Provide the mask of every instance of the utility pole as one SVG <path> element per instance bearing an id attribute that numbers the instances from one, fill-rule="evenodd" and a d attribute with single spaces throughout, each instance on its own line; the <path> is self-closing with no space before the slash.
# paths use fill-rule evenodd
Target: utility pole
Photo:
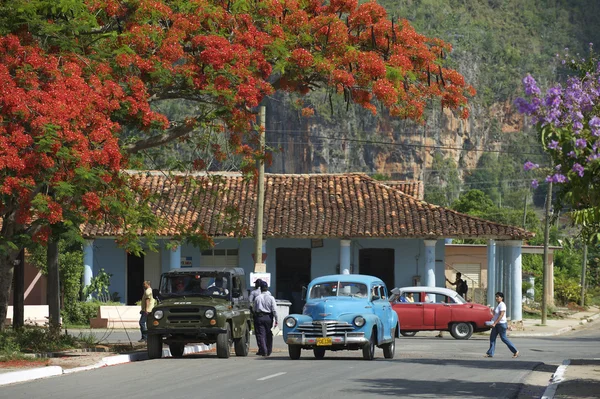
<path id="1" fill-rule="evenodd" d="M 266 272 L 266 266 L 263 262 L 262 255 L 262 241 L 263 226 L 264 204 L 264 163 L 265 141 L 265 106 L 260 106 L 259 123 L 259 136 L 260 156 L 257 163 L 258 172 L 257 203 L 257 209 L 255 225 L 256 225 L 255 240 L 255 262 L 254 273 L 262 273 Z"/>
<path id="2" fill-rule="evenodd" d="M 541 325 L 546 325 L 547 315 L 547 296 L 549 288 L 547 279 L 550 278 L 548 268 L 549 268 L 548 261 L 549 229 L 550 210 L 552 199 L 552 183 L 550 180 L 548 187 L 546 202 L 545 217 L 544 244 L 543 259 L 543 281 Z"/>
<path id="3" fill-rule="evenodd" d="M 529 188 L 528 191 L 525 196 L 524 199 L 524 203 L 523 220 L 523 227 L 524 229 L 526 228 L 526 224 L 527 206 L 527 202 L 528 200 Z"/>
<path id="4" fill-rule="evenodd" d="M 587 243 L 584 243 L 583 252 L 582 272 L 581 279 L 581 295 L 580 304 L 582 307 L 585 306 L 585 296 L 586 290 L 585 286 L 586 282 L 587 257 Z"/>

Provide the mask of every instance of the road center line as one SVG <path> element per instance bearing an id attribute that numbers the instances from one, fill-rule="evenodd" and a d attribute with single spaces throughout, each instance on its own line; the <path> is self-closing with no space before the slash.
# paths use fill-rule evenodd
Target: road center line
<path id="1" fill-rule="evenodd" d="M 286 374 L 288 372 L 279 372 L 281 373 L 277 373 L 267 376 L 258 379 L 256 380 L 261 381 L 276 377 L 282 375 Z"/>

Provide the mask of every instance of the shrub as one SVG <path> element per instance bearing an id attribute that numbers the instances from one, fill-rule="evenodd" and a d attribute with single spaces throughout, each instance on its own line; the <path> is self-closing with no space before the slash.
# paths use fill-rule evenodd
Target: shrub
<path id="1" fill-rule="evenodd" d="M 89 325 L 90 318 L 94 318 L 97 316 L 99 307 L 107 305 L 122 306 L 123 304 L 119 302 L 103 302 L 96 300 L 85 302 L 76 301 L 65 305 L 62 315 L 64 324 Z"/>

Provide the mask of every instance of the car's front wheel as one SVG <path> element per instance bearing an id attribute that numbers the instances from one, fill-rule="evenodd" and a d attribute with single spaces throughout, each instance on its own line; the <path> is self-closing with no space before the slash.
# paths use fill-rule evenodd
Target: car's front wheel
<path id="1" fill-rule="evenodd" d="M 151 359 L 161 358 L 162 356 L 163 345 L 162 344 L 162 335 L 148 335 L 147 340 L 147 350 L 148 358 Z"/>
<path id="2" fill-rule="evenodd" d="M 375 330 L 373 330 L 370 337 L 369 342 L 364 345 L 362 351 L 363 349 L 363 359 L 368 360 L 372 360 L 374 359 L 375 349 L 375 338 L 376 334 Z"/>
<path id="3" fill-rule="evenodd" d="M 453 337 L 458 340 L 465 340 L 470 338 L 473 332 L 473 328 L 472 324 L 465 322 L 461 322 L 457 323 L 453 323 L 450 329 L 450 332 Z"/>
<path id="4" fill-rule="evenodd" d="M 325 355 L 326 349 L 322 347 L 316 347 L 313 349 L 314 357 L 317 359 L 323 359 Z"/>
<path id="5" fill-rule="evenodd" d="M 234 347 L 236 356 L 247 356 L 249 351 L 250 343 L 250 330 L 248 325 L 242 337 L 234 340 Z"/>
<path id="6" fill-rule="evenodd" d="M 403 336 L 407 337 L 411 337 L 415 336 L 417 332 L 415 331 L 402 331 L 399 333 Z"/>
<path id="7" fill-rule="evenodd" d="M 231 331 L 229 323 L 225 323 L 226 332 L 222 333 L 217 336 L 217 356 L 220 358 L 229 358 L 230 354 L 231 342 Z"/>
<path id="8" fill-rule="evenodd" d="M 384 356 L 386 359 L 390 359 L 394 358 L 395 352 L 395 328 L 392 332 L 392 342 L 387 344 L 382 345 Z"/>
<path id="9" fill-rule="evenodd" d="M 297 345 L 288 345 L 288 349 L 289 355 L 292 360 L 297 360 L 300 358 L 301 354 L 301 346 Z"/>
<path id="10" fill-rule="evenodd" d="M 177 358 L 179 358 L 183 356 L 185 347 L 185 344 L 181 343 L 172 343 L 169 345 L 169 349 L 172 357 Z"/>

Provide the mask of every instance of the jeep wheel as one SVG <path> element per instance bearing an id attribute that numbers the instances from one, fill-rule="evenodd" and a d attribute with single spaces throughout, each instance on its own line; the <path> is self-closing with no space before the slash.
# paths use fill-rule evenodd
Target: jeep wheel
<path id="1" fill-rule="evenodd" d="M 316 347 L 313 349 L 314 355 L 314 357 L 317 359 L 323 359 L 325 355 L 326 349 L 322 347 Z"/>
<path id="2" fill-rule="evenodd" d="M 455 339 L 460 340 L 465 340 L 470 338 L 473 332 L 473 328 L 472 324 L 465 322 L 461 322 L 459 323 L 455 323 L 451 325 L 450 333 Z"/>
<path id="3" fill-rule="evenodd" d="M 374 329 L 371 334 L 371 336 L 369 342 L 364 345 L 362 351 L 363 349 L 363 359 L 368 360 L 372 360 L 374 359 L 375 347 L 375 338 L 376 332 Z"/>
<path id="4" fill-rule="evenodd" d="M 243 335 L 243 336 L 234 340 L 234 344 L 235 352 L 236 356 L 247 356 L 249 352 L 250 342 L 250 335 L 249 326 L 247 326 Z"/>
<path id="5" fill-rule="evenodd" d="M 403 336 L 407 337 L 411 337 L 415 336 L 417 332 L 415 331 L 402 331 L 399 333 Z"/>
<path id="6" fill-rule="evenodd" d="M 230 326 L 228 322 L 225 323 L 226 332 L 218 335 L 217 338 L 217 356 L 220 358 L 229 358 L 230 354 L 231 344 L 231 331 Z"/>
<path id="7" fill-rule="evenodd" d="M 301 346 L 299 345 L 288 345 L 288 349 L 289 355 L 292 360 L 297 360 L 300 358 L 301 354 Z"/>
<path id="8" fill-rule="evenodd" d="M 181 343 L 170 343 L 169 346 L 170 352 L 172 357 L 177 358 L 179 358 L 183 356 L 185 347 L 185 344 Z"/>
<path id="9" fill-rule="evenodd" d="M 384 356 L 387 359 L 392 359 L 394 358 L 395 350 L 395 329 L 394 329 L 391 334 L 392 338 L 392 342 L 387 344 L 382 345 Z"/>
<path id="10" fill-rule="evenodd" d="M 147 350 L 148 358 L 151 359 L 162 358 L 162 335 L 148 335 L 147 340 Z"/>

